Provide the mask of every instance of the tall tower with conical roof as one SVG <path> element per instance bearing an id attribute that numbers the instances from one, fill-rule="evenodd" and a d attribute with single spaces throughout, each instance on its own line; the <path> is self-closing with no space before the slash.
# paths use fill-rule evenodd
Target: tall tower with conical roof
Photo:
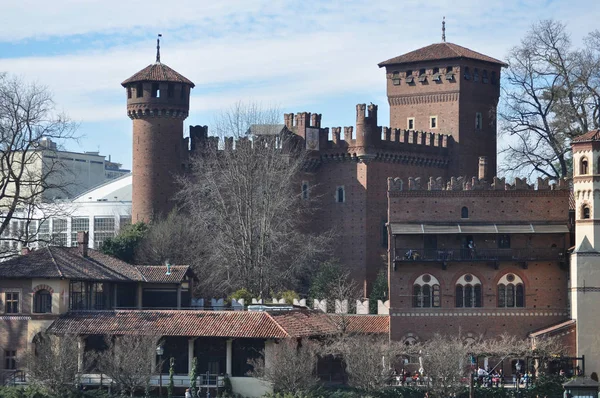
<path id="1" fill-rule="evenodd" d="M 127 113 L 133 122 L 133 145 L 132 222 L 144 221 L 149 222 L 161 214 L 167 214 L 173 207 L 172 197 L 175 190 L 175 176 L 182 171 L 183 149 L 183 121 L 188 117 L 190 92 L 195 84 L 160 61 L 160 43 L 157 39 L 157 49 L 156 62 L 146 67 L 122 83 L 127 92 Z"/>

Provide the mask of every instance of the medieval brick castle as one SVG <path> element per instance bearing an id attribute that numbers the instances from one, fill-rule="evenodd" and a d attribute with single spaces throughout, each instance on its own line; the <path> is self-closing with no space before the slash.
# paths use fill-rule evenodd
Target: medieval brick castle
<path id="1" fill-rule="evenodd" d="M 304 140 L 314 167 L 303 176 L 299 192 L 313 192 L 321 200 L 314 228 L 328 229 L 336 225 L 341 233 L 335 255 L 367 292 L 379 271 L 388 269 L 390 309 L 390 337 L 407 343 L 430 337 L 435 331 L 448 330 L 475 336 L 492 336 L 506 331 L 522 337 L 558 333 L 577 354 L 586 354 L 590 371 L 600 371 L 600 357 L 593 345 L 598 316 L 586 317 L 586 330 L 579 328 L 583 310 L 596 314 L 591 296 L 582 293 L 600 291 L 600 285 L 592 278 L 596 242 L 593 203 L 597 199 L 593 185 L 600 170 L 594 163 L 599 157 L 595 147 L 600 141 L 598 132 L 574 144 L 574 152 L 591 152 L 585 158 L 584 178 L 575 177 L 575 191 L 582 184 L 578 215 L 577 260 L 569 265 L 568 250 L 572 246 L 574 224 L 569 215 L 569 189 L 565 181 L 552 185 L 546 180 L 538 180 L 537 188 L 518 178 L 513 186 L 495 177 L 497 165 L 496 110 L 500 93 L 501 61 L 463 47 L 443 41 L 379 63 L 386 72 L 391 127 L 378 127 L 378 105 L 359 104 L 356 108 L 356 126 L 322 128 L 321 115 L 304 112 L 284 115 L 285 128 Z M 122 83 L 127 92 L 127 111 L 133 122 L 133 222 L 150 219 L 171 209 L 172 177 L 183 169 L 188 155 L 208 135 L 206 126 L 191 127 L 189 143 L 183 136 L 183 120 L 188 116 L 190 91 L 195 84 L 162 63 L 158 60 Z M 578 272 L 578 262 L 589 275 Z"/>

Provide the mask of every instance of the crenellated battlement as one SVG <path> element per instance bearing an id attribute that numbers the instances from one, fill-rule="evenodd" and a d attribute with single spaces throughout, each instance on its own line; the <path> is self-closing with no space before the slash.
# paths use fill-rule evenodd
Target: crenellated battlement
<path id="1" fill-rule="evenodd" d="M 404 161 L 414 154 L 422 154 L 429 155 L 430 160 L 443 166 L 448 164 L 448 155 L 453 142 L 452 135 L 445 134 L 377 126 L 377 118 L 378 106 L 374 104 L 356 104 L 356 126 L 335 127 L 327 128 L 321 128 L 321 114 L 311 114 L 310 112 L 290 113 L 284 115 L 285 127 L 305 140 L 318 140 L 318 144 L 311 142 L 311 146 L 307 142 L 307 148 L 327 158 L 333 157 L 341 159 L 349 156 L 354 159 L 368 158 Z M 431 158 L 432 154 L 436 159 Z"/>
<path id="2" fill-rule="evenodd" d="M 445 180 L 440 177 L 435 178 L 431 177 L 427 180 L 410 177 L 405 181 L 400 178 L 388 177 L 388 192 L 409 191 L 481 191 L 485 190 L 490 191 L 524 191 L 522 190 L 535 191 L 566 190 L 570 189 L 567 179 L 562 179 L 555 183 L 551 184 L 549 178 L 537 178 L 537 184 L 529 184 L 526 178 L 516 178 L 514 184 L 506 183 L 506 178 L 493 177 L 492 181 L 481 180 L 476 177 L 469 178 L 460 176 L 462 177 L 452 177 L 448 180 Z"/>

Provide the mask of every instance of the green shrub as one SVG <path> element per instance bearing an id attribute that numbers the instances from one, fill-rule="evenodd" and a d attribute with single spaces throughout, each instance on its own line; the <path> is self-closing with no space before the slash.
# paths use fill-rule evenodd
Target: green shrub
<path id="1" fill-rule="evenodd" d="M 244 288 L 242 288 L 230 294 L 228 298 L 229 302 L 233 299 L 237 300 L 242 299 L 244 299 L 245 306 L 251 304 L 252 300 L 252 298 L 256 298 L 251 292 Z"/>

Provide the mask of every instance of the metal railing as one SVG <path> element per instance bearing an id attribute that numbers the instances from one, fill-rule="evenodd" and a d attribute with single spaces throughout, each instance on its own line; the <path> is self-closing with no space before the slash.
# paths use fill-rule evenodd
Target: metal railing
<path id="1" fill-rule="evenodd" d="M 0 373 L 0 386 L 14 386 L 26 383 L 26 373 L 22 370 L 2 370 Z"/>
<path id="2" fill-rule="evenodd" d="M 565 249 L 551 248 L 540 249 L 526 248 L 492 249 L 484 248 L 485 249 L 476 248 L 474 249 L 462 248 L 425 249 L 412 247 L 413 248 L 395 248 L 395 262 L 423 261 L 434 261 L 438 262 L 443 261 L 533 261 L 544 260 L 561 261 L 565 259 Z"/>

